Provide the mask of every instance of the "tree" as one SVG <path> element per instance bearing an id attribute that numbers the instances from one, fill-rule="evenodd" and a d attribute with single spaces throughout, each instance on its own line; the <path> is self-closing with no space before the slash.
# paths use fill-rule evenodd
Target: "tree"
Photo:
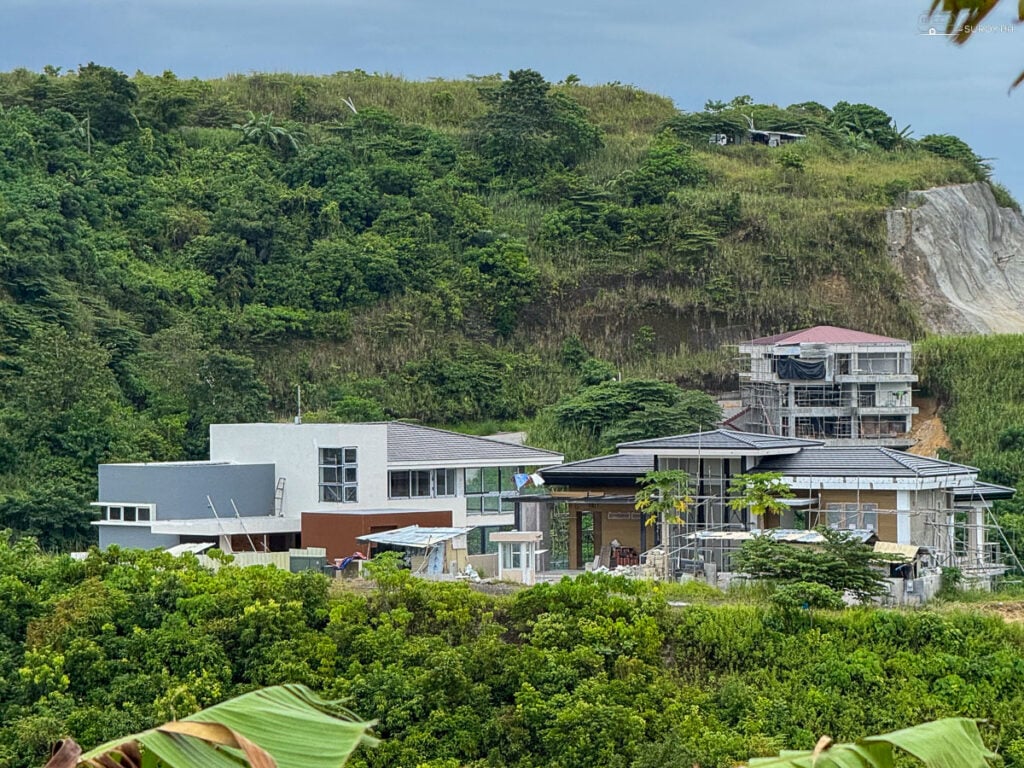
<path id="1" fill-rule="evenodd" d="M 917 144 L 919 148 L 936 155 L 961 162 L 978 180 L 988 179 L 992 168 L 981 158 L 977 156 L 968 144 L 956 136 L 945 134 L 930 134 L 923 137 Z"/>
<path id="2" fill-rule="evenodd" d="M 683 470 L 654 470 L 645 474 L 639 481 L 640 487 L 635 498 L 635 509 L 645 516 L 645 523 L 649 525 L 660 524 L 662 545 L 664 553 L 663 564 L 665 580 L 670 579 L 672 573 L 669 556 L 670 526 L 681 522 L 694 501 L 689 475 Z"/>
<path id="3" fill-rule="evenodd" d="M 670 383 L 645 379 L 632 379 L 624 381 L 608 380 L 586 387 L 576 394 L 563 399 L 552 408 L 556 421 L 565 429 L 581 429 L 599 439 L 603 449 L 610 450 L 619 442 L 644 439 L 673 434 L 679 434 L 711 428 L 721 417 L 721 409 L 710 396 L 698 391 L 682 390 Z"/>
<path id="4" fill-rule="evenodd" d="M 782 474 L 774 472 L 762 472 L 737 475 L 732 480 L 728 490 L 730 496 L 729 505 L 731 509 L 741 512 L 748 509 L 754 515 L 759 517 L 768 514 L 780 515 L 788 509 L 783 500 L 795 497 L 793 492 L 782 479 Z"/>
<path id="5" fill-rule="evenodd" d="M 232 125 L 233 129 L 241 131 L 243 136 L 243 141 L 260 146 L 268 146 L 279 151 L 298 151 L 299 143 L 296 133 L 290 131 L 286 128 L 274 123 L 274 112 L 262 113 L 257 117 L 253 112 L 249 110 L 246 123 Z"/>
<path id="6" fill-rule="evenodd" d="M 818 528 L 825 541 L 819 549 L 803 545 L 794 545 L 777 541 L 768 535 L 761 535 L 745 542 L 733 558 L 733 568 L 754 578 L 786 584 L 805 583 L 822 584 L 838 592 L 850 591 L 862 602 L 886 592 L 885 577 L 874 566 L 878 562 L 872 551 L 855 538 L 844 532 L 826 528 Z"/>
<path id="7" fill-rule="evenodd" d="M 88 118 L 88 123 L 100 139 L 110 142 L 117 141 L 138 130 L 138 122 L 132 112 L 138 98 L 138 89 L 124 74 L 114 69 L 91 63 L 79 68 L 68 95 L 71 101 L 68 110 L 80 120 Z"/>
<path id="8" fill-rule="evenodd" d="M 123 768 L 196 768 L 246 765 L 256 768 L 327 768 L 343 766 L 359 744 L 375 742 L 366 733 L 371 724 L 359 721 L 336 703 L 322 700 L 303 685 L 284 685 L 252 691 L 182 719 L 169 722 L 155 728 L 104 744 L 84 754 L 76 742 L 67 739 L 45 768 L 73 768 L 77 766 L 101 768 L 119 764 Z"/>
<path id="9" fill-rule="evenodd" d="M 537 71 L 527 69 L 509 72 L 509 78 L 497 86 L 481 89 L 481 96 L 490 109 L 478 124 L 476 140 L 482 154 L 491 161 L 498 173 L 514 179 L 537 177 L 550 168 L 559 166 L 572 167 L 588 157 L 602 145 L 599 129 L 587 121 L 583 108 L 565 94 L 551 92 L 551 86 Z"/>
<path id="10" fill-rule="evenodd" d="M 885 149 L 891 149 L 895 147 L 899 137 L 893 126 L 893 119 L 882 110 L 867 104 L 851 104 L 842 100 L 832 109 L 831 122 L 833 126 L 855 137 L 861 138 Z"/>
<path id="11" fill-rule="evenodd" d="M 932 0 L 928 16 L 933 16 L 937 13 L 946 13 L 946 33 L 952 36 L 953 42 L 959 45 L 965 44 L 995 8 L 1002 0 Z M 1010 86 L 1011 90 L 1024 83 L 1024 71 L 1022 71 Z M 1024 22 L 1024 3 L 1018 3 L 1017 21 Z"/>

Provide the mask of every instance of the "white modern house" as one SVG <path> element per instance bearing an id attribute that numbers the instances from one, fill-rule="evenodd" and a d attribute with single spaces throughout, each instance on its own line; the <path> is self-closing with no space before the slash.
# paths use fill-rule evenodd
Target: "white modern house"
<path id="1" fill-rule="evenodd" d="M 495 550 L 488 535 L 515 525 L 516 477 L 535 467 L 562 463 L 560 454 L 502 441 L 400 422 L 355 424 L 220 424 L 210 426 L 210 461 L 100 465 L 98 498 L 100 546 L 164 547 L 199 541 L 213 541 L 228 551 L 284 549 L 299 544 L 326 548 L 329 558 L 350 556 L 358 547 L 358 537 L 413 525 L 471 527 L 467 540 L 471 555 Z"/>

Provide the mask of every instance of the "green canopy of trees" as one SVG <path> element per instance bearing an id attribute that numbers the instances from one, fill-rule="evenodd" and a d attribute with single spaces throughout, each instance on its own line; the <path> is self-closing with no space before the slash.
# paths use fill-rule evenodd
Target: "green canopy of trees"
<path id="1" fill-rule="evenodd" d="M 686 589 L 688 607 L 670 608 L 666 601 L 685 589 L 593 574 L 500 596 L 483 594 L 462 583 L 427 582 L 384 562 L 374 569 L 377 588 L 329 590 L 329 580 L 318 574 L 226 566 L 212 573 L 190 556 L 121 551 L 93 552 L 83 561 L 41 554 L 30 541 L 12 542 L 0 537 L 0 762 L 11 768 L 40 768 L 57 739 L 73 735 L 85 751 L 197 713 L 266 685 L 301 684 L 326 701 L 341 701 L 363 721 L 374 720 L 379 746 L 357 749 L 347 764 L 361 768 L 488 766 L 499 768 L 698 765 L 728 768 L 748 758 L 777 755 L 783 749 L 812 750 L 823 733 L 842 743 L 944 717 L 982 718 L 982 736 L 1010 768 L 1024 764 L 1024 637 L 1019 626 L 979 612 L 848 609 L 843 611 L 774 609 L 770 604 L 701 604 Z M 288 740 L 288 732 L 240 731 L 248 737 Z"/>

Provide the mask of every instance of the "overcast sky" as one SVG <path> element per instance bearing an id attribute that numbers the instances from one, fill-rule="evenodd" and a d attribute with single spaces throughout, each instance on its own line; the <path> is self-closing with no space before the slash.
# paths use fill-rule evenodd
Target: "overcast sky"
<path id="1" fill-rule="evenodd" d="M 707 98 L 726 100 L 741 93 L 781 105 L 812 100 L 831 106 L 839 100 L 871 103 L 892 114 L 901 128 L 910 124 L 917 138 L 927 133 L 952 133 L 966 140 L 981 156 L 994 159 L 996 177 L 1024 201 L 1024 86 L 1008 96 L 1008 86 L 1024 66 L 1024 26 L 1010 27 L 1014 2 L 1003 0 L 988 22 L 999 28 L 979 32 L 966 46 L 956 47 L 940 36 L 928 36 L 920 18 L 930 0 L 735 0 L 697 3 L 686 0 L 519 0 L 501 3 L 485 0 L 17 0 L 0 0 L 0 70 L 22 67 L 38 70 L 47 64 L 71 68 L 92 61 L 128 72 L 159 73 L 169 68 L 181 77 L 211 77 L 249 71 L 323 73 L 355 69 L 400 75 L 408 79 L 455 78 L 533 67 L 553 82 L 573 73 L 589 84 L 619 81 L 670 97 L 681 110 L 700 110 Z"/>

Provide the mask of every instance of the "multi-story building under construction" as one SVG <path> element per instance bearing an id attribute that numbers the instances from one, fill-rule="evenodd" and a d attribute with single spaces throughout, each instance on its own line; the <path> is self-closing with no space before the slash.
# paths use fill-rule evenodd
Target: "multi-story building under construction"
<path id="1" fill-rule="evenodd" d="M 742 411 L 731 422 L 743 431 L 786 437 L 824 440 L 829 445 L 867 444 L 906 447 L 912 443 L 908 436 L 916 409 L 912 404 L 912 388 L 919 378 L 912 373 L 911 342 L 832 326 L 820 326 L 756 339 L 739 344 L 740 359 L 748 363 L 740 373 Z"/>

